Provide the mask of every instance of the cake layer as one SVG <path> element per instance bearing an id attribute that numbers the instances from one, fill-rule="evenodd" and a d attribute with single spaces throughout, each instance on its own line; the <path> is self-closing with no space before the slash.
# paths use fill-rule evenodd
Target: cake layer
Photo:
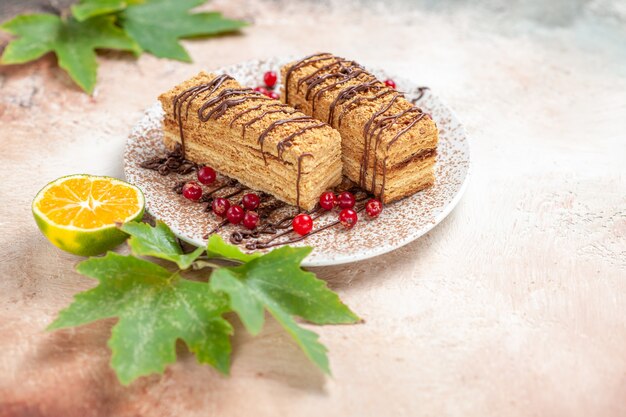
<path id="1" fill-rule="evenodd" d="M 164 124 L 166 143 L 170 148 L 179 142 L 187 158 L 198 163 L 211 165 L 217 170 L 251 188 L 269 193 L 281 200 L 308 210 L 313 208 L 322 192 L 341 182 L 341 139 L 339 133 L 327 125 L 286 105 L 240 85 L 230 76 L 202 73 L 158 97 L 165 111 Z"/>
<path id="2" fill-rule="evenodd" d="M 436 161 L 436 151 L 426 151 L 423 155 L 412 158 L 404 163 L 398 164 L 394 167 L 388 168 L 384 174 L 380 171 L 374 179 L 373 175 L 374 171 L 367 171 L 365 174 L 365 179 L 368 184 L 373 184 L 374 194 L 379 195 L 384 185 L 385 191 L 383 201 L 388 203 L 409 196 L 434 184 L 435 179 L 434 172 L 434 168 Z M 344 174 L 349 177 L 358 177 L 360 174 L 360 166 L 356 160 L 351 158 L 346 158 L 343 169 Z"/>
<path id="3" fill-rule="evenodd" d="M 394 201 L 407 195 L 404 191 L 422 189 L 426 178 L 431 179 L 425 182 L 432 185 L 434 177 L 433 171 L 434 163 L 422 170 L 415 171 L 409 168 L 413 165 L 408 162 L 427 152 L 436 149 L 438 140 L 437 126 L 431 118 L 404 98 L 402 94 L 384 84 L 356 63 L 325 53 L 310 56 L 302 60 L 285 65 L 282 69 L 284 88 L 281 95 L 285 102 L 314 117 L 335 127 L 342 135 L 343 173 L 363 188 L 376 194 L 386 202 Z M 391 176 L 391 172 L 400 172 L 407 177 Z"/>

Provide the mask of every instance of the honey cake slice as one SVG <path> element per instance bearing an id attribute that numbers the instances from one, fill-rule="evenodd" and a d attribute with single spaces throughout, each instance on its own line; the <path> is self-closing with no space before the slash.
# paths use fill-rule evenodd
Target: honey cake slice
<path id="1" fill-rule="evenodd" d="M 281 95 L 283 101 L 307 114 L 336 128 L 342 136 L 343 173 L 363 189 L 371 192 L 387 203 L 413 194 L 433 184 L 435 180 L 434 169 L 436 161 L 438 137 L 437 126 L 430 116 L 404 98 L 403 94 L 388 86 L 355 62 L 326 53 L 319 53 L 285 65 L 281 69 L 283 88 Z"/>
<path id="2" fill-rule="evenodd" d="M 210 165 L 218 171 L 237 180 L 247 187 L 268 193 L 289 204 L 308 210 L 313 209 L 321 193 L 341 182 L 342 172 L 341 149 L 341 138 L 338 132 L 326 124 L 304 114 L 285 104 L 242 86 L 232 77 L 226 74 L 219 75 L 202 72 L 158 97 L 165 112 L 163 125 L 165 145 L 171 149 L 179 145 L 185 157 L 195 163 Z"/>

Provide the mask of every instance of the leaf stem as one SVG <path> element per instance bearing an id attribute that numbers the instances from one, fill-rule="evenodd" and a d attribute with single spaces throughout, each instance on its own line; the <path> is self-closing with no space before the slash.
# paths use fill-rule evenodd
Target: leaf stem
<path id="1" fill-rule="evenodd" d="M 208 261 L 203 260 L 199 260 L 192 263 L 192 269 L 195 270 L 199 270 L 205 268 L 210 268 L 214 269 L 221 268 L 224 266 Z"/>

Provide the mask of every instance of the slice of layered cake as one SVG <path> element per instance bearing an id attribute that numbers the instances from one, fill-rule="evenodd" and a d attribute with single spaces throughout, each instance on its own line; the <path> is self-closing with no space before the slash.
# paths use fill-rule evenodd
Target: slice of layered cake
<path id="1" fill-rule="evenodd" d="M 433 184 L 438 132 L 436 125 L 429 115 L 405 99 L 402 94 L 389 87 L 356 63 L 327 53 L 319 53 L 286 65 L 281 69 L 283 81 L 282 99 L 288 104 L 317 119 L 326 122 L 337 129 L 342 136 L 343 171 L 345 175 L 365 189 L 380 197 L 385 202 L 391 202 L 412 194 Z"/>
<path id="2" fill-rule="evenodd" d="M 341 138 L 338 132 L 326 124 L 304 114 L 285 104 L 242 86 L 229 75 L 216 75 L 203 72 L 161 95 L 159 99 L 165 112 L 164 124 L 165 144 L 170 150 L 179 145 L 186 158 L 197 163 L 210 165 L 220 172 L 237 180 L 247 187 L 274 195 L 278 199 L 306 210 L 313 209 L 321 193 L 341 182 L 342 167 L 341 156 Z"/>

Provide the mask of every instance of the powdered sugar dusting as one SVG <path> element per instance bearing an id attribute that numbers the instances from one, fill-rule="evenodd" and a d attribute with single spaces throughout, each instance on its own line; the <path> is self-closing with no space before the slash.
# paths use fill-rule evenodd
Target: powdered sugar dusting
<path id="1" fill-rule="evenodd" d="M 356 261 L 379 255 L 400 247 L 422 236 L 449 214 L 460 198 L 465 186 L 469 169 L 469 142 L 463 127 L 451 111 L 430 90 L 426 90 L 417 105 L 432 116 L 439 128 L 438 161 L 436 167 L 436 182 L 432 187 L 402 200 L 385 206 L 380 218 L 369 220 L 361 212 L 357 225 L 351 230 L 345 230 L 340 226 L 330 228 L 291 245 L 296 246 L 312 246 L 314 250 L 304 263 L 305 267 L 338 264 Z M 165 153 L 162 128 L 163 111 L 160 104 L 156 104 L 147 109 L 141 120 L 133 128 L 128 140 L 124 157 L 124 168 L 127 180 L 142 189 L 146 198 L 146 208 L 149 213 L 168 224 L 176 234 L 184 240 L 199 246 L 207 244 L 203 236 L 221 222 L 215 215 L 204 211 L 205 205 L 189 201 L 171 191 L 175 184 L 194 177 L 195 172 L 184 176 L 173 174 L 162 176 L 157 172 L 142 168 L 141 163 L 147 159 Z M 230 74 L 242 84 L 253 87 L 261 84 L 264 71 L 273 70 L 279 73 L 280 66 L 294 59 L 289 57 L 258 61 L 250 61 L 214 71 Z M 399 90 L 404 91 L 407 99 L 412 100 L 421 95 L 418 85 L 399 77 L 390 76 L 381 70 L 370 69 L 379 79 L 394 78 Z M 315 229 L 337 220 L 337 213 L 330 212 L 315 221 Z M 229 225 L 218 231 L 227 241 L 232 231 L 240 227 Z M 280 76 L 277 85 L 280 89 L 281 81 Z"/>

